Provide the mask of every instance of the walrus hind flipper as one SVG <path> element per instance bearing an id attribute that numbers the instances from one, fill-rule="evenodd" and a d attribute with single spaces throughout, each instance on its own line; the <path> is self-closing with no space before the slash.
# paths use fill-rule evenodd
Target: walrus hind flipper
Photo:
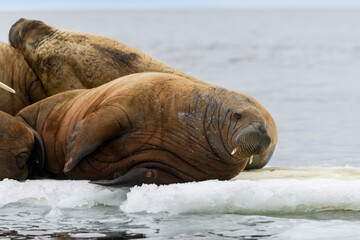
<path id="1" fill-rule="evenodd" d="M 114 138 L 120 135 L 122 131 L 125 124 L 121 124 L 123 119 L 123 115 L 111 110 L 114 109 L 103 108 L 91 114 L 82 120 L 75 124 L 73 131 L 70 136 L 69 142 L 67 148 L 67 154 L 65 159 L 65 163 L 64 172 L 67 173 L 73 168 L 85 157 L 90 154 L 94 151 L 101 145 L 105 142 Z"/>
<path id="2" fill-rule="evenodd" d="M 182 181 L 175 177 L 161 170 L 145 168 L 133 168 L 123 175 L 115 179 L 111 180 L 106 180 L 92 181 L 89 183 L 97 184 L 105 186 L 128 187 L 137 185 L 148 184 L 165 184 L 178 183 Z"/>

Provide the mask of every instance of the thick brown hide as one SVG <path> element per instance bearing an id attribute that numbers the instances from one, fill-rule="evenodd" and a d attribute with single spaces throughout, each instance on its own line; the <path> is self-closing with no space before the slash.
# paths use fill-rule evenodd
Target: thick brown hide
<path id="1" fill-rule="evenodd" d="M 262 155 L 277 142 L 268 134 L 275 130 L 269 128 L 267 112 L 256 101 L 244 94 L 200 81 L 195 81 L 169 74 L 155 73 L 142 73 L 124 77 L 90 90 L 75 90 L 56 95 L 25 108 L 17 116 L 33 128 L 43 139 L 45 151 L 45 169 L 57 178 L 97 180 L 101 179 L 116 180 L 114 184 L 138 184 L 143 182 L 160 184 L 177 182 L 198 181 L 210 179 L 230 179 L 243 170 L 250 157 L 257 154 Z M 249 144 L 242 139 L 248 139 L 252 148 L 245 147 Z M 137 179 L 129 183 L 128 179 Z"/>
<path id="2" fill-rule="evenodd" d="M 0 180 L 3 180 L 5 178 L 9 178 L 18 180 L 22 180 L 27 179 L 29 175 L 29 171 L 28 162 L 30 158 L 33 149 L 34 141 L 34 136 L 30 129 L 24 124 L 18 120 L 14 117 L 4 112 L 0 111 Z"/>
<path id="3" fill-rule="evenodd" d="M 107 37 L 73 31 L 58 29 L 36 20 L 21 19 L 11 27 L 9 35 L 10 44 L 20 50 L 31 67 L 40 78 L 48 96 L 64 91 L 76 89 L 93 88 L 125 75 L 143 72 L 157 72 L 170 73 L 196 80 L 194 78 L 140 51 L 115 40 Z"/>
<path id="4" fill-rule="evenodd" d="M 10 114 L 14 115 L 19 112 L 22 108 L 42 99 L 46 96 L 40 81 L 38 79 L 35 74 L 30 68 L 24 59 L 23 55 L 17 50 L 10 45 L 2 42 L 0 42 L 0 82 L 1 82 L 14 89 L 17 92 L 14 94 L 6 91 L 0 88 L 0 110 Z"/>

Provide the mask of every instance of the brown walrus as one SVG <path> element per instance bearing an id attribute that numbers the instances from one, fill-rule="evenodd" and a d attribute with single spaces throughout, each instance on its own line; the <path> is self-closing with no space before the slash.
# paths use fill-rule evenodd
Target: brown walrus
<path id="1" fill-rule="evenodd" d="M 140 51 L 115 40 L 107 37 L 73 31 L 58 29 L 51 26 L 47 25 L 41 21 L 24 19 L 22 18 L 15 23 L 11 28 L 9 34 L 9 40 L 12 46 L 21 51 L 27 62 L 40 79 L 47 94 L 49 96 L 62 92 L 75 89 L 93 88 L 125 75 L 143 72 L 160 72 L 173 74 L 196 80 L 196 79 Z"/>
<path id="2" fill-rule="evenodd" d="M 14 49 L 11 45 L 1 42 L 0 43 L 0 83 L 3 83 L 13 88 L 16 92 L 15 94 L 1 90 L 0 91 L 0 110 L 4 111 L 12 115 L 14 115 L 19 112 L 22 108 L 46 97 L 44 90 L 42 87 L 41 83 L 35 74 L 31 69 L 24 59 L 23 55 L 18 50 Z"/>
<path id="3" fill-rule="evenodd" d="M 32 159 L 30 156 L 32 152 L 34 145 L 34 135 L 31 131 L 26 125 L 22 123 L 12 116 L 4 112 L 0 111 L 0 180 L 7 178 L 15 179 L 20 180 L 28 178 L 29 174 L 29 167 L 28 161 Z"/>
<path id="4" fill-rule="evenodd" d="M 277 140 L 270 137 L 276 129 L 271 128 L 273 120 L 266 110 L 256 101 L 247 95 L 203 82 L 197 82 L 171 74 L 157 73 L 141 73 L 127 76 L 90 90 L 75 90 L 55 95 L 27 107 L 17 114 L 16 118 L 1 117 L 0 131 L 7 133 L 11 121 L 20 121 L 28 126 L 19 124 L 11 129 L 26 128 L 20 129 L 26 141 L 20 135 L 18 142 L 24 142 L 24 147 L 19 146 L 4 158 L 0 156 L 2 168 L 7 169 L 0 178 L 15 176 L 22 180 L 27 172 L 37 173 L 35 165 L 42 167 L 53 177 L 64 179 L 88 179 L 104 185 L 138 185 L 144 183 L 164 184 L 212 179 L 230 180 L 244 169 L 246 164 L 255 154 L 265 159 L 271 155 Z M 0 149 L 13 148 L 7 141 L 1 140 Z M 35 145 L 31 146 L 30 140 L 34 141 L 33 133 L 35 137 Z M 8 133 L 16 139 L 18 134 Z M 24 164 L 24 159 L 28 159 L 28 165 Z M 17 168 L 13 169 L 16 162 Z"/>
<path id="5" fill-rule="evenodd" d="M 16 90 L 15 95 L 0 90 L 0 110 L 14 115 L 26 106 L 52 95 L 65 91 L 73 89 L 97 87 L 119 77 L 139 72 L 160 72 L 171 73 L 190 78 L 194 78 L 181 72 L 162 62 L 142 52 L 109 38 L 72 31 L 61 30 L 49 26 L 40 21 L 21 19 L 12 26 L 9 37 L 12 46 L 0 41 L 0 81 Z"/>
<path id="6" fill-rule="evenodd" d="M 73 31 L 63 30 L 52 27 L 40 21 L 21 19 L 12 26 L 9 35 L 9 39 L 12 45 L 23 53 L 26 60 L 39 77 L 43 87 L 42 91 L 46 91 L 46 96 L 50 96 L 54 94 L 72 89 L 91 88 L 99 86 L 116 78 L 134 73 L 145 72 L 159 72 L 170 73 L 188 78 L 196 82 L 200 81 L 140 51 L 125 45 L 113 39 L 105 37 Z M 271 154 L 268 154 L 269 158 L 265 158 L 262 156 L 255 155 L 245 169 L 254 169 L 264 167 L 270 159 Z M 270 121 L 271 129 L 275 129 L 271 137 L 277 140 L 277 133 L 275 123 Z"/>

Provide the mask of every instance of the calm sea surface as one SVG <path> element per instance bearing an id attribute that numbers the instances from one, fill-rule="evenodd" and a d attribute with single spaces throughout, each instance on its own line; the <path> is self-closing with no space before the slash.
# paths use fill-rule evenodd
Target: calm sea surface
<path id="1" fill-rule="evenodd" d="M 0 238 L 99 238 L 132 239 L 139 238 L 164 239 L 359 239 L 360 209 L 360 58 L 360 11 L 342 10 L 236 10 L 232 11 L 146 11 L 56 12 L 1 12 L 0 17 L 0 41 L 7 42 L 7 34 L 12 24 L 22 17 L 41 20 L 56 27 L 109 36 L 141 50 L 189 74 L 209 82 L 247 93 L 257 99 L 269 110 L 278 125 L 279 141 L 275 153 L 267 168 L 261 171 L 242 174 L 233 181 L 210 181 L 157 187 L 152 185 L 120 189 L 106 188 L 89 184 L 85 181 L 54 181 L 48 180 L 19 182 L 8 180 L 0 181 Z"/>

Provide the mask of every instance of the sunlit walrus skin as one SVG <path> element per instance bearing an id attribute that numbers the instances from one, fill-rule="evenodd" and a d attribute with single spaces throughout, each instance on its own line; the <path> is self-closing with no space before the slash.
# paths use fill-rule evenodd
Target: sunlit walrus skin
<path id="1" fill-rule="evenodd" d="M 40 171 L 47 171 L 48 176 L 59 179 L 88 179 L 100 184 L 125 186 L 145 183 L 166 184 L 213 179 L 228 180 L 239 174 L 254 155 L 260 156 L 264 159 L 270 158 L 278 139 L 274 137 L 273 120 L 266 110 L 255 100 L 244 94 L 200 81 L 196 82 L 176 75 L 160 73 L 140 73 L 127 76 L 93 89 L 68 91 L 48 98 L 27 107 L 17 114 L 16 118 L 4 119 L 0 113 L 0 132 L 7 132 L 5 125 L 10 125 L 12 121 L 23 123 L 13 128 L 26 133 L 27 142 L 19 135 L 16 150 L 4 158 L 0 155 L 0 163 L 3 168 L 8 170 L 8 174 L 3 172 L 0 179 L 17 175 L 19 179 L 37 176 Z M 0 139 L 0 149 L 12 148 L 7 142 Z M 28 140 L 33 133 L 34 147 Z M 18 169 L 14 164 L 19 158 Z M 21 149 L 22 141 L 25 146 Z M 27 164 L 22 163 L 27 159 Z"/>
<path id="2" fill-rule="evenodd" d="M 37 75 L 41 81 L 41 89 L 48 96 L 69 90 L 76 89 L 91 88 L 99 86 L 116 78 L 134 73 L 145 72 L 157 72 L 170 73 L 188 78 L 196 82 L 202 82 L 195 78 L 175 69 L 168 65 L 138 50 L 125 45 L 113 39 L 101 36 L 73 31 L 57 29 L 42 22 L 34 20 L 21 19 L 12 26 L 9 35 L 9 39 L 13 47 L 19 49 L 23 54 L 26 60 Z M 254 169 L 264 167 L 270 159 L 255 154 L 245 169 Z M 36 99 L 42 99 L 45 94 L 39 93 Z M 275 129 L 272 138 L 277 138 L 277 134 Z M 272 120 L 272 128 L 277 129 Z"/>
<path id="3" fill-rule="evenodd" d="M 8 92 L 4 90 L 0 89 L 0 110 L 8 113 L 14 115 L 19 112 L 22 108 L 46 97 L 44 90 L 41 83 L 35 74 L 26 62 L 23 57 L 22 53 L 15 49 L 11 45 L 1 42 L 0 43 L 0 83 L 3 83 L 13 88 L 16 92 L 15 94 Z"/>
<path id="4" fill-rule="evenodd" d="M 196 80 L 194 78 L 138 50 L 110 38 L 78 32 L 57 29 L 35 20 L 21 19 L 10 28 L 9 37 L 10 45 L 0 41 L 0 81 L 16 90 L 16 95 L 0 90 L 0 110 L 13 115 L 19 112 L 22 108 L 42 99 L 67 90 L 90 88 L 96 87 L 122 76 L 140 72 L 161 72 L 174 74 Z"/>
<path id="5" fill-rule="evenodd" d="M 60 29 L 47 25 L 41 21 L 21 19 L 11 27 L 9 34 L 9 40 L 12 46 L 20 51 L 24 56 L 27 62 L 40 79 L 42 83 L 47 96 L 70 90 L 77 89 L 93 88 L 125 75 L 143 72 L 158 72 L 169 73 L 196 80 L 194 78 L 140 51 L 113 39 L 107 37 Z"/>

